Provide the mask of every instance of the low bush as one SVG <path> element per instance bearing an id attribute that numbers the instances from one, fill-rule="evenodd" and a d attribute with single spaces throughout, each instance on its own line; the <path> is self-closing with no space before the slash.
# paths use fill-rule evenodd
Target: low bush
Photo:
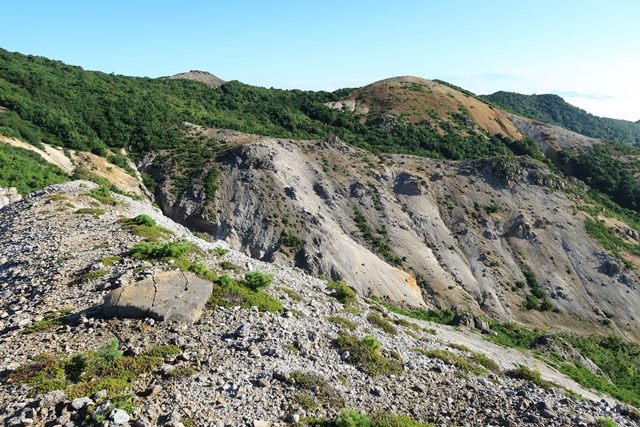
<path id="1" fill-rule="evenodd" d="M 337 325 L 345 328 L 349 330 L 354 330 L 357 328 L 357 324 L 354 322 L 350 320 L 340 316 L 330 316 L 326 318 L 328 321 Z"/>
<path id="2" fill-rule="evenodd" d="M 244 277 L 243 284 L 250 289 L 255 291 L 259 291 L 267 288 L 272 283 L 273 279 L 273 275 L 266 273 L 258 271 L 253 271 L 251 272 L 247 272 Z"/>
<path id="3" fill-rule="evenodd" d="M 169 259 L 173 258 L 174 259 L 182 257 L 188 254 L 194 248 L 192 244 L 186 241 L 175 241 L 173 242 L 162 243 L 152 242 L 141 242 L 135 245 L 131 250 L 131 255 L 137 259 L 154 260 Z"/>
<path id="4" fill-rule="evenodd" d="M 352 364 L 365 373 L 371 376 L 384 375 L 401 374 L 403 370 L 402 362 L 394 359 L 388 359 L 383 355 L 380 343 L 372 336 L 368 336 L 359 341 L 355 336 L 343 332 L 335 339 L 335 344 L 341 353 L 346 351 L 350 353 L 347 362 Z"/>
<path id="5" fill-rule="evenodd" d="M 523 380 L 532 382 L 539 386 L 543 388 L 549 388 L 553 386 L 553 384 L 547 381 L 543 380 L 539 371 L 529 368 L 525 366 L 520 366 L 520 367 L 513 369 L 505 371 L 505 375 L 509 377 Z"/>
<path id="6" fill-rule="evenodd" d="M 252 289 L 244 285 L 244 282 L 239 282 L 227 275 L 222 275 L 215 281 L 212 294 L 207 304 L 208 308 L 240 306 L 244 308 L 248 308 L 255 306 L 262 311 L 275 312 L 282 311 L 284 307 L 278 299 L 261 291 Z"/>
<path id="7" fill-rule="evenodd" d="M 168 345 L 154 347 L 143 353 L 135 356 L 124 356 L 119 349 L 117 340 L 112 339 L 102 347 L 69 357 L 49 354 L 37 355 L 31 362 L 21 366 L 9 376 L 9 381 L 18 384 L 28 384 L 38 394 L 43 394 L 55 390 L 63 390 L 70 399 L 77 397 L 90 396 L 100 390 L 107 390 L 108 398 L 116 398 L 126 391 L 142 374 L 150 372 L 163 362 L 164 358 L 181 353 L 177 347 Z"/>
<path id="8" fill-rule="evenodd" d="M 349 287 L 345 281 L 330 281 L 328 284 L 328 288 L 331 292 L 331 296 L 335 298 L 343 304 L 348 305 L 354 304 L 356 302 L 357 298 L 355 291 L 350 287 Z"/>

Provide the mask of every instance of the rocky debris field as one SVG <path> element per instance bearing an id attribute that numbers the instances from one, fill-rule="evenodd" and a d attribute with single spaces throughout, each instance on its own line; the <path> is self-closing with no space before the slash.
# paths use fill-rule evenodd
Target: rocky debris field
<path id="1" fill-rule="evenodd" d="M 308 425 L 311 419 L 331 419 L 347 408 L 371 414 L 403 415 L 439 426 L 529 425 L 534 426 L 594 426 L 600 417 L 610 418 L 623 427 L 636 425 L 627 406 L 594 395 L 547 367 L 540 378 L 517 365 L 538 367 L 541 363 L 526 355 L 486 342 L 478 332 L 399 317 L 371 299 L 357 297 L 343 285 L 308 276 L 299 269 L 261 262 L 225 248 L 224 243 L 204 241 L 165 217 L 149 203 L 102 191 L 91 183 L 78 181 L 49 188 L 0 209 L 0 417 L 6 426 L 69 426 L 92 425 L 127 426 L 247 426 Z M 188 289 L 201 283 L 195 295 Z M 143 309 L 119 309 L 137 304 Z"/>

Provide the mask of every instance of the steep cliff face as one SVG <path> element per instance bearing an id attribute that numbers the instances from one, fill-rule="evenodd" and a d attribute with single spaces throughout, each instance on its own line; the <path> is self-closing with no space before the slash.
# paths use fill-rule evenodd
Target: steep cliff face
<path id="1" fill-rule="evenodd" d="M 478 161 L 451 162 L 400 155 L 375 156 L 334 139 L 315 141 L 300 141 L 253 137 L 231 132 L 217 132 L 214 139 L 225 148 L 195 172 L 188 187 L 176 194 L 171 179 L 160 176 L 156 195 L 164 211 L 178 221 L 227 241 L 231 246 L 263 260 L 291 263 L 311 273 L 346 280 L 363 294 L 377 295 L 410 305 L 448 307 L 501 319 L 578 330 L 626 331 L 637 337 L 640 323 L 633 315 L 633 307 L 640 302 L 637 272 L 610 256 L 585 230 L 585 221 L 591 216 L 579 209 L 586 204 L 580 184 L 565 181 L 541 164 L 525 158 L 500 158 Z M 204 181 L 216 170 L 214 197 Z M 145 164 L 149 171 L 159 159 L 150 157 Z M 611 314 L 612 320 L 604 321 L 603 313 Z"/>

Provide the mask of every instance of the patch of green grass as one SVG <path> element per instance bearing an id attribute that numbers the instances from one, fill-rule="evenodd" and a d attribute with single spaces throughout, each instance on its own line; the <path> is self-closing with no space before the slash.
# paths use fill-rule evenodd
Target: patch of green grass
<path id="1" fill-rule="evenodd" d="M 298 395 L 302 402 L 298 402 L 308 410 L 313 410 L 319 405 L 327 406 L 333 409 L 344 407 L 345 401 L 326 379 L 316 374 L 299 371 L 295 371 L 290 374 L 290 381 L 296 388 L 304 392 Z"/>
<path id="2" fill-rule="evenodd" d="M 614 230 L 606 226 L 603 221 L 587 218 L 585 221 L 585 229 L 589 235 L 595 239 L 603 248 L 611 253 L 615 257 L 626 264 L 629 267 L 634 267 L 632 263 L 623 257 L 623 253 L 628 253 L 636 256 L 640 256 L 640 245 L 628 242 L 616 235 Z"/>
<path id="3" fill-rule="evenodd" d="M 114 255 L 115 256 L 106 256 L 101 259 L 101 263 L 106 267 L 109 267 L 121 261 L 123 257 Z"/>
<path id="4" fill-rule="evenodd" d="M 538 370 L 531 369 L 525 366 L 521 366 L 514 369 L 508 370 L 504 372 L 505 375 L 511 378 L 521 379 L 526 381 L 530 381 L 543 388 L 549 388 L 554 386 L 554 384 L 541 378 L 541 374 Z"/>
<path id="5" fill-rule="evenodd" d="M 481 353 L 472 352 L 471 357 L 472 361 L 492 372 L 496 373 L 500 371 L 500 366 L 493 360 L 486 355 Z"/>
<path id="6" fill-rule="evenodd" d="M 85 214 L 97 216 L 100 216 L 105 214 L 105 210 L 100 208 L 80 208 L 75 211 L 76 214 Z"/>
<path id="7" fill-rule="evenodd" d="M 529 295 L 526 296 L 524 306 L 527 310 L 536 309 L 534 310 L 545 311 L 552 310 L 553 306 L 550 300 L 541 287 L 534 273 L 530 270 L 524 270 L 523 274 L 529 287 Z"/>
<path id="8" fill-rule="evenodd" d="M 610 418 L 605 417 L 601 417 L 596 419 L 596 425 L 600 427 L 618 427 L 618 425 L 615 421 Z"/>
<path id="9" fill-rule="evenodd" d="M 155 220 L 146 214 L 142 214 L 133 218 L 125 219 L 119 221 L 122 225 L 122 227 L 136 235 L 144 238 L 150 241 L 155 241 L 173 235 L 173 232 L 163 227 L 157 225 Z"/>
<path id="10" fill-rule="evenodd" d="M 106 269 L 97 269 L 99 270 L 95 270 L 84 273 L 80 278 L 80 282 L 82 283 L 86 283 L 97 279 L 103 277 L 109 273 Z"/>
<path id="11" fill-rule="evenodd" d="M 399 318 L 393 318 L 393 323 L 397 325 L 410 328 L 416 331 L 418 331 L 421 329 L 420 326 L 415 323 L 407 321 L 407 320 Z"/>
<path id="12" fill-rule="evenodd" d="M 558 356 L 551 354 L 544 355 L 544 359 L 558 370 L 567 375 L 581 385 L 610 395 L 622 401 L 638 406 L 640 405 L 640 346 L 617 337 L 613 336 L 608 337 L 594 336 L 587 337 L 564 334 L 551 334 L 552 338 L 563 340 L 570 345 L 583 356 L 589 359 L 599 367 L 604 376 L 593 373 L 578 361 L 568 362 Z M 544 333 L 538 331 L 534 331 L 512 324 L 492 324 L 491 329 L 497 333 L 487 338 L 505 346 L 525 349 L 530 348 L 534 339 Z"/>
<path id="13" fill-rule="evenodd" d="M 276 298 L 266 293 L 249 288 L 244 285 L 243 281 L 239 282 L 227 275 L 222 275 L 215 281 L 212 294 L 207 304 L 208 308 L 240 306 L 244 308 L 248 308 L 255 306 L 262 311 L 275 312 L 282 311 L 284 308 L 281 302 Z"/>
<path id="14" fill-rule="evenodd" d="M 374 296 L 374 300 L 392 312 L 420 320 L 429 321 L 444 324 L 452 324 L 456 314 L 454 311 L 447 309 L 442 310 L 420 309 L 409 309 L 403 308 L 383 299 Z"/>
<path id="15" fill-rule="evenodd" d="M 486 369 L 462 356 L 447 350 L 434 350 L 414 349 L 414 351 L 424 356 L 434 359 L 438 359 L 449 365 L 454 366 L 463 371 L 473 373 L 477 375 L 482 375 L 487 373 Z"/>
<path id="16" fill-rule="evenodd" d="M 309 420 L 308 425 L 312 427 L 434 427 L 432 424 L 419 421 L 405 415 L 397 415 L 386 413 L 381 413 L 370 415 L 353 410 L 343 410 L 335 419 L 315 420 Z"/>
<path id="17" fill-rule="evenodd" d="M 331 296 L 335 298 L 343 304 L 346 305 L 352 305 L 357 301 L 357 297 L 355 291 L 350 287 L 349 287 L 345 281 L 339 280 L 341 281 L 332 281 L 328 282 L 327 288 L 331 291 Z"/>
<path id="18" fill-rule="evenodd" d="M 387 320 L 382 317 L 379 313 L 375 312 L 370 312 L 367 316 L 367 320 L 373 325 L 387 333 L 394 335 L 397 335 L 397 330 L 393 324 Z"/>
<path id="19" fill-rule="evenodd" d="M 28 328 L 24 330 L 24 333 L 27 334 L 46 331 L 53 329 L 64 324 L 65 323 L 64 318 L 71 312 L 67 308 L 62 310 L 61 310 L 46 314 L 43 319 L 32 324 Z"/>
<path id="20" fill-rule="evenodd" d="M 111 191 L 107 186 L 102 185 L 90 190 L 89 195 L 90 196 L 104 204 L 115 206 L 120 203 L 112 196 Z"/>
<path id="21" fill-rule="evenodd" d="M 21 366 L 9 375 L 9 381 L 16 384 L 28 384 L 32 389 L 34 394 L 39 395 L 55 390 L 63 390 L 69 398 L 89 396 L 100 390 L 107 390 L 108 396 L 115 398 L 123 395 L 140 376 L 151 371 L 161 364 L 165 358 L 181 353 L 177 347 L 168 345 L 155 347 L 137 356 L 123 356 L 119 349 L 117 340 L 113 339 L 102 347 L 69 357 L 49 354 L 42 354 L 35 357 L 32 362 Z"/>
<path id="22" fill-rule="evenodd" d="M 212 249 L 213 253 L 214 252 L 219 256 L 223 256 L 229 252 L 229 249 L 226 248 L 221 246 L 217 246 Z"/>
<path id="23" fill-rule="evenodd" d="M 507 347 L 520 348 L 529 348 L 536 337 L 542 335 L 542 332 L 537 330 L 530 330 L 513 323 L 506 323 L 504 324 L 496 323 L 491 324 L 491 328 L 495 333 L 488 336 L 488 339 L 496 343 Z"/>
<path id="24" fill-rule="evenodd" d="M 219 263 L 219 267 L 224 270 L 230 271 L 238 273 L 242 270 L 242 268 L 236 264 L 230 261 L 224 260 Z"/>
<path id="25" fill-rule="evenodd" d="M 450 347 L 457 350 L 464 352 L 470 352 L 470 349 L 466 346 L 462 344 L 456 343 L 452 343 L 448 345 Z"/>
<path id="26" fill-rule="evenodd" d="M 357 328 L 357 324 L 354 322 L 346 318 L 339 316 L 335 315 L 337 316 L 331 316 L 327 317 L 328 321 L 337 325 L 345 328 L 349 330 L 354 330 Z"/>
<path id="27" fill-rule="evenodd" d="M 301 302 L 304 300 L 302 296 L 297 292 L 292 289 L 284 287 L 281 287 L 277 289 L 283 292 L 293 301 L 297 302 Z"/>
<path id="28" fill-rule="evenodd" d="M 360 341 L 354 336 L 342 331 L 335 340 L 335 344 L 341 353 L 345 351 L 349 351 L 349 356 L 347 362 L 352 364 L 365 373 L 371 376 L 399 374 L 403 373 L 403 366 L 401 361 L 386 358 L 382 353 L 381 344 L 372 336 L 366 336 Z"/>

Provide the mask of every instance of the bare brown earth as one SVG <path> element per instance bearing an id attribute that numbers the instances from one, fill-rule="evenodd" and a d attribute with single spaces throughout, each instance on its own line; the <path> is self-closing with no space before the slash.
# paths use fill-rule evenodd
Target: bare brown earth
<path id="1" fill-rule="evenodd" d="M 167 78 L 174 79 L 180 79 L 191 80 L 203 83 L 209 86 L 214 87 L 219 87 L 225 83 L 225 81 L 212 74 L 205 71 L 193 70 L 187 72 L 179 73 Z"/>
<path id="2" fill-rule="evenodd" d="M 365 115 L 371 112 L 389 114 L 406 119 L 413 123 L 428 123 L 442 133 L 446 132 L 443 123 L 459 127 L 467 127 L 463 132 L 475 129 L 476 133 L 485 133 L 489 135 L 499 134 L 515 139 L 523 138 L 521 132 L 513 125 L 504 112 L 474 97 L 440 83 L 422 78 L 410 76 L 402 76 L 383 80 L 355 90 L 347 100 L 329 104 L 334 108 L 347 109 Z M 456 122 L 454 115 L 468 122 L 463 126 Z"/>

